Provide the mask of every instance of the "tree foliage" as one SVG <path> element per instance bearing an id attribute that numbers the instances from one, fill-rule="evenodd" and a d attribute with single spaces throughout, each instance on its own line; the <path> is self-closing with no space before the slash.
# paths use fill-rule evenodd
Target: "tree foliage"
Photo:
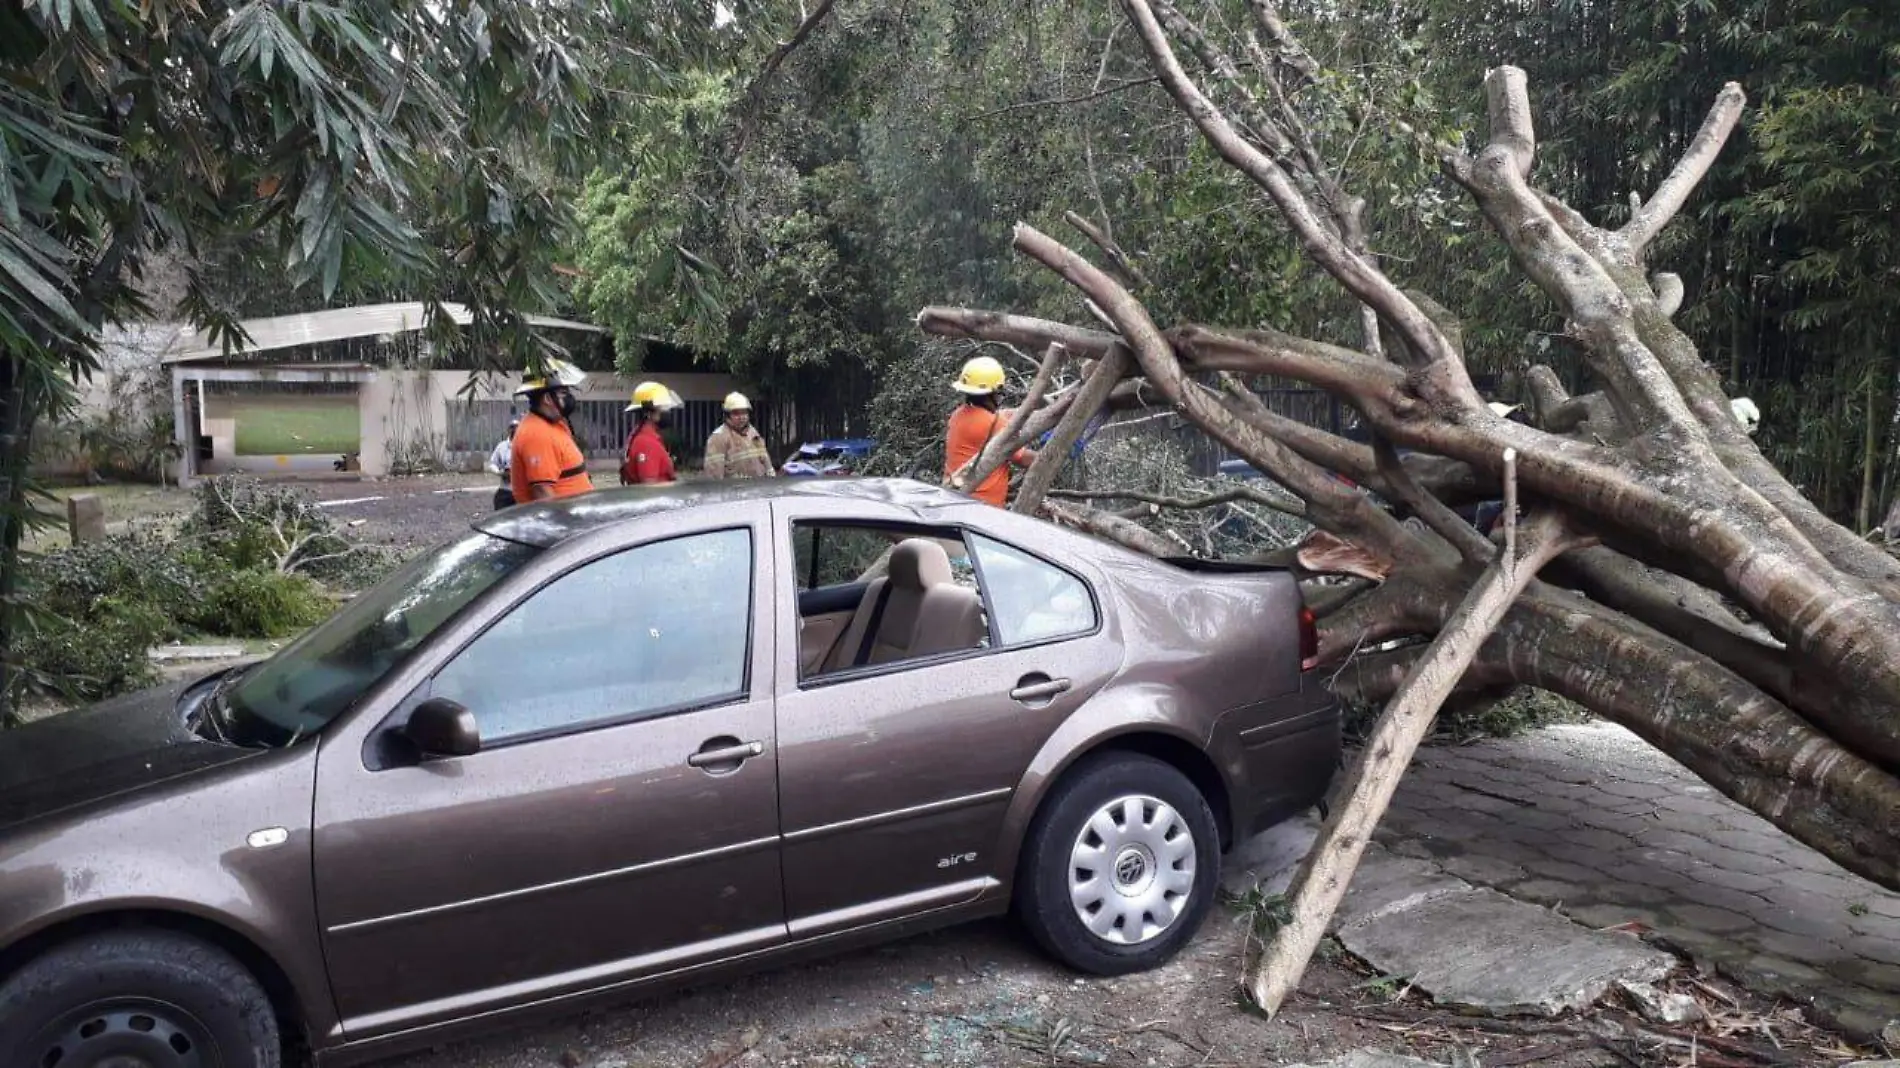
<path id="1" fill-rule="evenodd" d="M 0 349 L 0 595 L 13 598 L 20 527 L 27 521 L 26 444 L 39 422 L 70 404 L 72 380 L 95 369 L 98 326 L 108 321 L 176 312 L 229 341 L 247 292 L 307 291 L 319 302 L 343 289 L 401 291 L 467 304 L 474 318 L 465 326 L 431 313 L 436 346 L 486 365 L 521 366 L 543 358 L 551 346 L 521 318 L 563 299 L 554 254 L 564 249 L 573 193 L 628 101 L 674 87 L 676 69 L 706 63 L 745 32 L 719 29 L 700 3 L 398 2 L 366 5 L 250 0 L 180 3 L 169 0 L 27 0 L 0 11 Z M 140 283 L 159 264 L 183 272 L 179 308 L 149 308 Z M 739 4 L 740 16 L 756 24 L 757 5 Z"/>

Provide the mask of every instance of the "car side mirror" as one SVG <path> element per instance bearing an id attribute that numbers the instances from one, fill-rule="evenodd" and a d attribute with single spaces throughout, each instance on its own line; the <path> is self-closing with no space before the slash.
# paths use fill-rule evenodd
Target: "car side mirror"
<path id="1" fill-rule="evenodd" d="M 431 698 L 415 706 L 402 730 L 403 735 L 413 743 L 424 756 L 464 756 L 476 754 L 481 748 L 480 732 L 472 712 L 461 704 L 445 698 Z"/>

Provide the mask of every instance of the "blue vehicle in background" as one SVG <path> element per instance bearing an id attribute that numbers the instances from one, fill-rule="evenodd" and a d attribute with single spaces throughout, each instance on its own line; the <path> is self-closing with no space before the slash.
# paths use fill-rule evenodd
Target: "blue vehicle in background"
<path id="1" fill-rule="evenodd" d="M 780 468 L 780 473 L 786 476 L 801 477 L 850 475 L 875 447 L 877 441 L 867 438 L 848 438 L 844 439 L 829 439 L 801 444 Z"/>

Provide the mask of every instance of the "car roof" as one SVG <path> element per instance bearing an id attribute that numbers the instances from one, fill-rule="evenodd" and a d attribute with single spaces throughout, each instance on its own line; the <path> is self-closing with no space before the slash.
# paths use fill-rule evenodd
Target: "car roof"
<path id="1" fill-rule="evenodd" d="M 486 516 L 472 524 L 475 529 L 500 538 L 544 548 L 608 525 L 681 508 L 778 499 L 823 499 L 880 503 L 905 509 L 922 520 L 925 512 L 972 503 L 969 497 L 913 479 L 853 477 L 779 478 L 682 482 L 663 486 L 606 488 L 578 496 L 517 506 Z"/>

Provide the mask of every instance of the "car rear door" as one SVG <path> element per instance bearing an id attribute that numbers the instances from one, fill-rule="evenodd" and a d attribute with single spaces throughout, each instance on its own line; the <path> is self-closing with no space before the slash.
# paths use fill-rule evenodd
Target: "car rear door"
<path id="1" fill-rule="evenodd" d="M 482 750 L 467 757 L 387 759 L 375 733 L 324 747 L 316 801 L 315 870 L 325 952 L 346 1034 L 353 1040 L 613 984 L 784 941 L 772 695 L 777 645 L 772 624 L 774 555 L 765 505 L 724 506 L 711 520 L 679 512 L 641 518 L 638 537 L 548 569 L 484 621 L 452 625 L 448 650 L 394 715 L 432 695 L 468 706 L 484 736 Z"/>
<path id="2" fill-rule="evenodd" d="M 1057 725 L 1103 685 L 1121 665 L 1120 647 L 1103 632 L 1102 609 L 1092 589 L 1073 572 L 1027 557 L 1068 582 L 1067 615 L 1030 640 L 1000 644 L 992 624 L 988 648 L 812 676 L 798 645 L 800 599 L 818 615 L 835 617 L 841 609 L 819 590 L 796 589 L 831 566 L 811 567 L 811 545 L 798 542 L 816 525 L 820 550 L 831 533 L 876 524 L 893 538 L 911 535 L 969 548 L 959 529 L 917 525 L 916 518 L 890 505 L 791 498 L 775 502 L 781 595 L 778 714 L 780 797 L 788 925 L 794 937 L 817 935 L 968 900 L 998 885 L 994 856 L 1008 804 L 1030 761 Z M 991 553 L 1001 573 L 991 583 L 1013 581 L 1026 593 L 1018 560 Z M 986 592 L 986 606 L 1022 616 L 1023 601 Z M 805 632 L 829 635 L 835 626 Z"/>

